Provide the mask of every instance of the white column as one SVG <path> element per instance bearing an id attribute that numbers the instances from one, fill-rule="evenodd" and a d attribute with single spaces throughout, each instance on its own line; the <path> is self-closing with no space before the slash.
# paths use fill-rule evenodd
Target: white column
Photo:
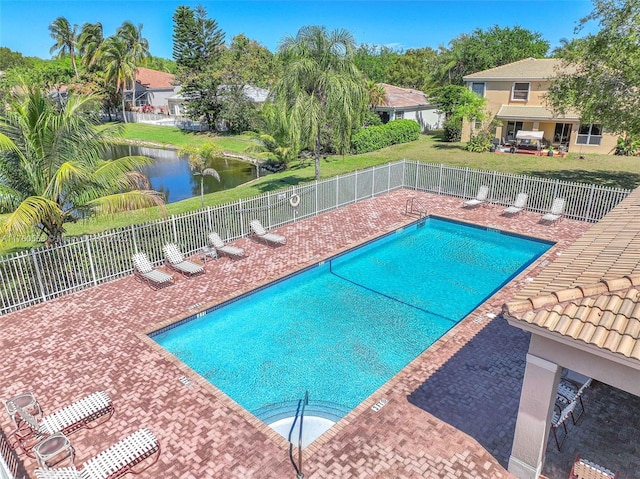
<path id="1" fill-rule="evenodd" d="M 542 469 L 550 427 L 550 421 L 556 397 L 556 393 L 560 377 L 561 366 L 531 354 L 527 354 L 526 366 L 517 419 L 513 445 L 508 467 L 509 472 L 521 479 L 538 479 Z"/>

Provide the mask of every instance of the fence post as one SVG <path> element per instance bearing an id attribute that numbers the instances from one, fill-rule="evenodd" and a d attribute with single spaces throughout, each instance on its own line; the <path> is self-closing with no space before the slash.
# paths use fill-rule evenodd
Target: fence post
<path id="1" fill-rule="evenodd" d="M 315 215 L 316 217 L 319 213 L 318 198 L 318 194 L 319 184 L 317 180 L 315 180 Z"/>
<path id="2" fill-rule="evenodd" d="M 269 228 L 271 228 L 272 217 L 271 212 L 271 194 L 267 193 L 267 223 L 269 224 Z"/>
<path id="3" fill-rule="evenodd" d="M 240 224 L 240 230 L 241 236 L 242 238 L 245 234 L 244 221 L 244 216 L 242 206 L 242 199 L 241 199 L 239 200 L 238 201 L 238 208 Z"/>
<path id="4" fill-rule="evenodd" d="M 442 162 L 439 166 L 439 174 L 438 191 L 439 196 L 441 194 L 441 190 L 443 171 L 443 166 Z"/>
<path id="5" fill-rule="evenodd" d="M 213 231 L 213 224 L 212 217 L 211 206 L 207 206 L 207 218 L 209 231 Z"/>
<path id="6" fill-rule="evenodd" d="M 131 226 L 131 231 L 134 248 L 135 252 L 137 252 L 139 251 L 136 239 L 135 230 L 135 228 L 133 224 Z"/>
<path id="7" fill-rule="evenodd" d="M 371 197 L 374 197 L 376 192 L 375 185 L 375 172 L 376 168 L 375 165 L 372 169 L 372 184 Z"/>
<path id="8" fill-rule="evenodd" d="M 415 167 L 415 177 L 414 186 L 414 190 L 418 191 L 418 175 L 419 163 L 414 161 Z"/>
<path id="9" fill-rule="evenodd" d="M 403 189 L 405 186 L 406 188 L 406 159 L 403 158 L 402 162 L 403 166 L 402 171 L 402 180 L 401 180 Z"/>
<path id="10" fill-rule="evenodd" d="M 595 184 L 592 184 L 591 186 L 588 204 L 587 205 L 587 210 L 585 214 L 584 220 L 586 221 L 590 221 L 591 217 L 591 210 L 593 199 L 595 187 Z"/>
<path id="11" fill-rule="evenodd" d="M 173 235 L 173 239 L 175 243 L 178 243 L 177 234 L 177 230 L 175 220 L 175 215 L 172 215 L 171 217 L 172 229 Z"/>
<path id="12" fill-rule="evenodd" d="M 467 196 L 468 186 L 469 168 L 470 167 L 466 167 L 465 169 L 465 173 L 463 189 L 463 198 L 466 198 Z"/>
<path id="13" fill-rule="evenodd" d="M 40 289 L 43 301 L 47 301 L 47 298 L 44 286 L 42 279 L 40 268 L 35 250 L 35 249 L 31 248 L 31 253 L 35 267 L 36 275 Z"/>
<path id="14" fill-rule="evenodd" d="M 388 172 L 388 177 L 387 188 L 387 192 L 391 191 L 390 190 L 391 180 L 391 163 L 387 163 L 388 167 L 387 166 Z"/>
<path id="15" fill-rule="evenodd" d="M 340 175 L 337 175 L 335 178 L 336 187 L 335 202 L 334 208 L 337 208 L 339 205 L 339 181 Z"/>
<path id="16" fill-rule="evenodd" d="M 90 265 L 93 282 L 94 286 L 97 285 L 97 281 L 94 263 L 93 261 L 91 249 L 88 235 L 84 235 L 84 239 L 86 246 L 89 261 Z"/>
<path id="17" fill-rule="evenodd" d="M 358 194 L 357 190 L 358 186 L 358 180 L 357 182 L 358 176 L 357 174 L 358 172 L 356 169 L 354 178 L 354 202 L 357 202 L 358 198 Z"/>

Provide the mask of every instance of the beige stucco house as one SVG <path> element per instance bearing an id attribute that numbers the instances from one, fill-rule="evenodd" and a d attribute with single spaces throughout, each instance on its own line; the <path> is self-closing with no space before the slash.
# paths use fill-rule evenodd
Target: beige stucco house
<path id="1" fill-rule="evenodd" d="M 547 107 L 544 97 L 549 87 L 549 79 L 563 68 L 561 60 L 528 58 L 523 60 L 468 75 L 463 78 L 469 89 L 486 98 L 486 107 L 489 113 L 484 125 L 495 118 L 501 123 L 496 132 L 496 137 L 505 142 L 514 141 L 518 131 L 526 131 L 543 132 L 544 143 L 558 149 L 572 152 L 610 154 L 614 152 L 618 136 L 606 133 L 600 124 L 581 124 L 578 113 L 557 114 Z M 472 132 L 484 126 L 475 122 L 464 122 L 461 141 L 469 141 Z"/>

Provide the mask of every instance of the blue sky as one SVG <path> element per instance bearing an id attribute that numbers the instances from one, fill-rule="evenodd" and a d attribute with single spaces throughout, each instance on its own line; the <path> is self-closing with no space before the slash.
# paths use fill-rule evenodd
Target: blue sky
<path id="1" fill-rule="evenodd" d="M 551 43 L 551 48 L 558 46 L 561 38 L 573 38 L 577 21 L 591 11 L 592 3 L 588 0 L 528 0 L 512 1 L 500 0 L 486 1 L 432 0 L 394 1 L 383 0 L 325 1 L 299 0 L 272 1 L 264 0 L 203 0 L 199 1 L 175 0 L 0 0 L 0 45 L 28 56 L 50 58 L 49 50 L 54 41 L 49 37 L 48 26 L 57 16 L 65 16 L 73 25 L 99 21 L 103 24 L 106 36 L 111 35 L 124 20 L 143 25 L 143 34 L 149 41 L 151 53 L 155 56 L 172 58 L 172 15 L 178 5 L 195 6 L 200 3 L 207 8 L 208 16 L 215 19 L 230 41 L 233 36 L 242 33 L 275 51 L 281 39 L 287 35 L 294 35 L 300 27 L 307 25 L 323 25 L 330 29 L 345 28 L 353 34 L 358 44 L 364 43 L 389 46 L 398 49 L 445 46 L 454 38 L 463 33 L 470 33 L 477 28 L 485 29 L 496 24 L 503 28 L 517 25 L 539 33 Z"/>

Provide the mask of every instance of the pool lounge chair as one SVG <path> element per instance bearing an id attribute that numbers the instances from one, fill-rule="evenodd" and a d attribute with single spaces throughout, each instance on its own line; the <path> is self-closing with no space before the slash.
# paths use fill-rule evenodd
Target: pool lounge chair
<path id="1" fill-rule="evenodd" d="M 485 185 L 481 185 L 479 189 L 475 198 L 464 202 L 463 205 L 465 207 L 474 207 L 478 206 L 482 204 L 486 204 L 486 202 L 489 192 L 489 187 Z"/>
<path id="2" fill-rule="evenodd" d="M 156 438 L 150 430 L 143 428 L 131 434 L 85 462 L 79 468 L 73 467 L 51 468 L 39 468 L 35 470 L 36 479 L 113 479 L 121 477 L 128 473 L 139 474 L 155 464 L 159 458 L 160 446 Z M 134 467 L 155 455 L 153 460 L 134 470 Z"/>
<path id="3" fill-rule="evenodd" d="M 225 244 L 220 237 L 217 232 L 211 232 L 208 237 L 210 243 L 215 249 L 219 254 L 223 254 L 232 258 L 240 258 L 245 256 L 245 252 L 243 249 Z"/>
<path id="4" fill-rule="evenodd" d="M 273 233 L 267 232 L 258 220 L 254 220 L 250 222 L 250 226 L 252 230 L 252 234 L 256 236 L 258 239 L 263 241 L 268 244 L 278 245 L 286 243 L 286 237 Z"/>
<path id="5" fill-rule="evenodd" d="M 554 223 L 562 218 L 564 214 L 565 204 L 565 198 L 554 198 L 551 208 L 548 213 L 544 214 L 539 222 Z"/>
<path id="6" fill-rule="evenodd" d="M 43 439 L 59 432 L 67 435 L 83 428 L 91 429 L 109 420 L 115 411 L 111 400 L 107 392 L 99 391 L 91 394 L 51 414 L 45 416 L 39 420 L 28 412 L 20 408 L 16 410 L 15 415 L 17 422 L 17 427 L 9 436 L 10 443 L 15 450 L 21 450 L 28 454 L 34 446 Z"/>
<path id="7" fill-rule="evenodd" d="M 569 479 L 617 479 L 619 474 L 606 468 L 587 460 L 583 459 L 578 454 L 570 472 Z"/>
<path id="8" fill-rule="evenodd" d="M 170 268 L 188 277 L 199 275 L 204 273 L 205 271 L 203 266 L 188 260 L 186 260 L 184 256 L 176 244 L 172 243 L 164 245 L 165 260 L 165 264 Z"/>
<path id="9" fill-rule="evenodd" d="M 172 275 L 156 269 L 154 269 L 148 257 L 145 253 L 135 253 L 132 258 L 134 266 L 134 275 L 136 279 L 149 285 L 153 289 L 157 289 L 174 283 L 174 279 Z"/>
<path id="10" fill-rule="evenodd" d="M 526 206 L 528 199 L 528 195 L 525 193 L 519 193 L 516 198 L 516 199 L 512 205 L 504 209 L 502 214 L 504 215 L 511 216 L 515 215 L 519 213 L 526 208 Z"/>

